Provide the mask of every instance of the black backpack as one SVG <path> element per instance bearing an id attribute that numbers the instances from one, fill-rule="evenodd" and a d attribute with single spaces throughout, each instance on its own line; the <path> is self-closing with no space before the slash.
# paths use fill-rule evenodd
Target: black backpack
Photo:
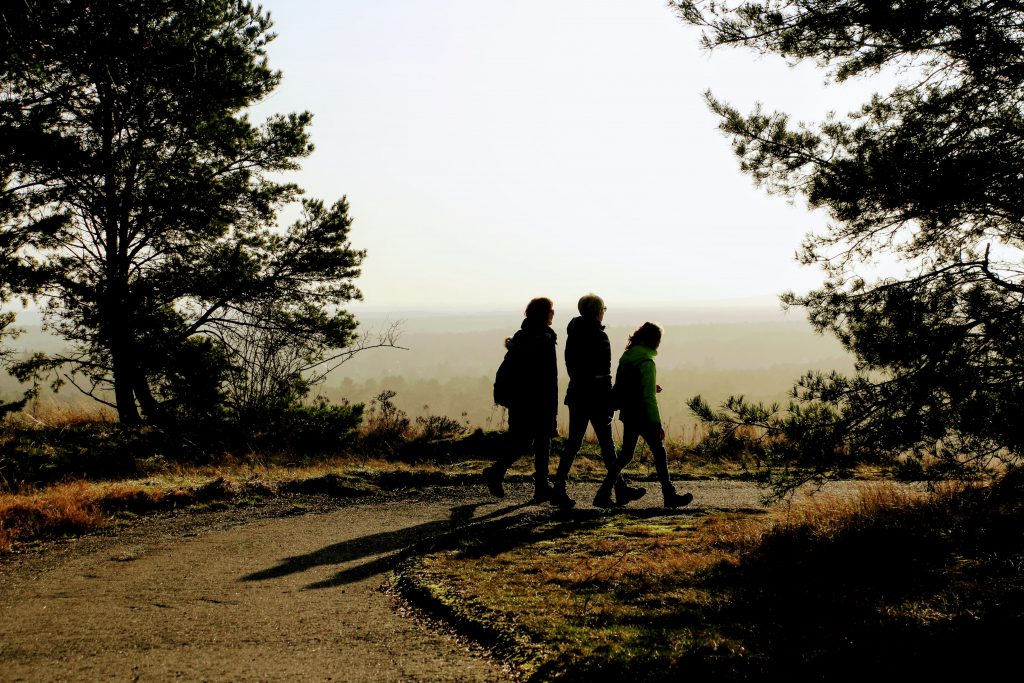
<path id="1" fill-rule="evenodd" d="M 519 385 L 521 377 L 521 353 L 511 339 L 506 340 L 507 351 L 496 373 L 493 389 L 493 399 L 495 404 L 508 408 L 514 403 L 519 393 Z"/>

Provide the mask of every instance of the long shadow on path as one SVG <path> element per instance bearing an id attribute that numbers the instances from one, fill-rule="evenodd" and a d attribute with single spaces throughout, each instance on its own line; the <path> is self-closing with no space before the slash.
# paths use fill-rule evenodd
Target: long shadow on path
<path id="1" fill-rule="evenodd" d="M 473 517 L 478 507 L 493 504 L 492 500 L 451 507 L 449 519 L 428 522 L 390 531 L 373 534 L 336 543 L 306 554 L 285 558 L 275 566 L 243 576 L 241 581 L 259 581 L 277 578 L 305 571 L 318 566 L 342 564 L 373 556 L 381 556 L 368 562 L 340 571 L 329 579 L 310 584 L 307 589 L 325 588 L 353 583 L 389 570 L 414 553 L 430 540 L 464 526 L 498 518 L 528 507 L 528 503 L 504 506 L 479 517 Z"/>

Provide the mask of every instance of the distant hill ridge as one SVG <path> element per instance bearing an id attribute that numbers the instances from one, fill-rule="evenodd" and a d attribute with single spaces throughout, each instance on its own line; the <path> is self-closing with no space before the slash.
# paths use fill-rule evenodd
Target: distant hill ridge
<path id="1" fill-rule="evenodd" d="M 658 357 L 659 382 L 666 388 L 660 399 L 666 419 L 676 426 L 692 425 L 693 419 L 684 403 L 697 392 L 716 402 L 734 392 L 759 400 L 784 400 L 793 381 L 807 369 L 850 371 L 852 360 L 833 337 L 818 335 L 796 310 L 787 315 L 777 309 L 723 310 L 634 308 L 610 309 L 606 319 L 614 360 L 621 353 L 630 332 L 647 319 L 663 323 L 667 330 Z M 494 372 L 504 352 L 503 340 L 519 327 L 522 312 L 434 313 L 420 310 L 402 318 L 399 311 L 360 315 L 362 329 L 369 332 L 399 321 L 402 331 L 399 343 L 409 350 L 377 349 L 360 353 L 329 376 L 318 392 L 332 400 L 368 401 L 383 388 L 399 392 L 394 402 L 413 416 L 430 413 L 459 417 L 463 412 L 474 426 L 500 421 L 489 396 Z M 24 351 L 57 351 L 64 342 L 43 332 L 38 325 L 25 326 L 25 334 L 10 345 Z M 557 310 L 553 327 L 559 335 L 559 362 L 563 391 L 567 380 L 561 355 L 566 325 L 576 311 Z M 9 398 L 20 392 L 21 386 L 10 376 L 0 377 L 0 395 Z M 89 400 L 66 388 L 57 398 L 62 402 L 79 403 Z"/>

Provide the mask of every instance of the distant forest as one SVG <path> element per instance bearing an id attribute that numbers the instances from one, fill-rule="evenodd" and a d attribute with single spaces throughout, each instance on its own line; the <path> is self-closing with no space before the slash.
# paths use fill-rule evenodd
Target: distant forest
<path id="1" fill-rule="evenodd" d="M 697 393 L 714 404 L 739 393 L 754 401 L 785 403 L 794 379 L 810 369 L 850 371 L 854 363 L 834 338 L 816 334 L 805 320 L 795 318 L 781 322 L 668 323 L 658 358 L 658 381 L 664 390 L 659 399 L 669 436 L 687 441 L 695 436 L 696 419 L 685 402 Z M 398 342 L 409 350 L 381 349 L 360 353 L 328 378 L 318 391 L 332 401 L 368 402 L 383 390 L 396 391 L 394 403 L 412 416 L 435 414 L 466 420 L 473 427 L 494 428 L 500 426 L 504 413 L 490 400 L 494 372 L 504 353 L 503 340 L 515 331 L 518 321 L 512 317 L 506 327 L 459 332 L 417 331 L 417 321 L 410 321 L 413 330 L 404 333 Z M 615 362 L 634 326 L 608 325 Z M 567 382 L 561 350 L 564 346 L 564 322 L 554 326 L 559 335 L 560 389 L 563 393 Z M 562 430 L 568 425 L 564 405 L 558 419 Z M 466 324 L 465 320 L 452 322 L 451 329 Z"/>
<path id="2" fill-rule="evenodd" d="M 492 378 L 504 352 L 503 339 L 513 333 L 520 322 L 513 316 L 501 327 L 501 316 L 419 317 L 402 321 L 403 332 L 398 342 L 404 349 L 373 349 L 358 353 L 312 391 L 335 402 L 368 403 L 384 389 L 398 392 L 392 402 L 413 417 L 431 414 L 448 416 L 468 423 L 470 427 L 497 428 L 502 426 L 503 412 L 491 401 Z M 739 393 L 754 401 L 784 401 L 794 379 L 808 369 L 849 371 L 853 363 L 834 338 L 815 334 L 807 322 L 792 316 L 784 321 L 668 323 L 658 362 L 661 408 L 671 437 L 686 440 L 692 439 L 697 421 L 684 403 L 697 393 L 714 403 Z M 59 395 L 44 393 L 39 402 L 40 406 L 67 405 L 96 410 L 96 403 L 67 386 Z M 38 328 L 30 328 L 14 345 L 27 349 L 56 350 L 61 341 L 41 334 Z M 615 361 L 635 325 L 608 325 Z M 565 320 L 554 323 L 559 336 L 560 388 L 563 392 L 567 382 L 561 353 L 564 343 Z M 2 397 L 12 398 L 23 390 L 12 377 L 0 378 Z M 368 315 L 360 326 L 368 330 L 387 324 L 384 320 Z M 558 420 L 564 430 L 568 414 L 563 410 Z M 642 321 L 637 313 L 628 317 Z"/>

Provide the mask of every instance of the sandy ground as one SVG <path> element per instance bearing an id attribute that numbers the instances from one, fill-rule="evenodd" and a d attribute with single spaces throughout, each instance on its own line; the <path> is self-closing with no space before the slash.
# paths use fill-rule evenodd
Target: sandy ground
<path id="1" fill-rule="evenodd" d="M 508 515 L 556 513 L 551 507 L 526 506 L 528 488 L 518 484 L 502 502 L 490 498 L 482 487 L 436 488 L 423 492 L 346 503 L 310 497 L 278 500 L 262 508 L 163 515 L 117 531 L 54 544 L 0 561 L 0 681 L 165 681 L 511 681 L 511 673 L 480 650 L 419 618 L 381 588 L 389 571 L 419 542 L 469 523 Z M 694 510 L 759 508 L 757 492 L 751 484 L 732 482 L 680 482 L 679 488 L 695 493 L 694 507 L 674 514 L 693 514 Z M 580 486 L 574 490 L 584 509 L 593 495 L 593 487 Z M 652 493 L 631 507 L 655 506 L 659 498 Z"/>

